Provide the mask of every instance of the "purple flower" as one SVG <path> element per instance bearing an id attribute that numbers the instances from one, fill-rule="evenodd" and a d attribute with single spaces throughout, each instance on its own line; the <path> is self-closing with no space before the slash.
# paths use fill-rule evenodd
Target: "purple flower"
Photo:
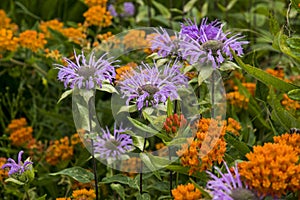
<path id="1" fill-rule="evenodd" d="M 143 107 L 154 106 L 158 105 L 160 103 L 165 103 L 169 97 L 172 100 L 180 98 L 177 92 L 178 87 L 187 86 L 187 79 L 179 70 L 181 66 L 175 62 L 171 67 L 171 63 L 164 66 L 164 69 L 159 69 L 154 62 L 154 67 L 151 67 L 147 64 L 142 63 L 142 65 L 136 68 L 137 70 L 126 73 L 123 80 L 119 82 L 121 93 L 123 93 L 122 98 L 128 97 L 126 102 L 127 106 L 132 100 L 136 103 L 138 111 L 139 109 L 140 111 Z"/>
<path id="2" fill-rule="evenodd" d="M 107 126 L 105 131 L 105 129 L 101 129 L 102 134 L 101 136 L 97 136 L 95 141 L 94 144 L 94 151 L 95 155 L 100 157 L 102 159 L 107 159 L 105 160 L 112 159 L 120 159 L 122 155 L 123 155 L 128 151 L 132 150 L 133 148 L 133 142 L 130 136 L 124 133 L 124 132 L 129 129 L 122 129 L 122 125 L 118 130 L 116 127 L 116 122 L 114 125 L 114 135 L 112 136 Z"/>
<path id="3" fill-rule="evenodd" d="M 22 159 L 22 155 L 24 152 L 25 151 L 20 151 L 18 154 L 18 163 L 14 162 L 16 161 L 11 158 L 8 158 L 7 163 L 2 166 L 2 169 L 6 168 L 10 168 L 8 175 L 10 176 L 17 173 L 20 174 L 24 173 L 27 169 L 28 170 L 30 165 L 34 163 L 28 160 L 27 159 L 24 163 L 20 160 Z"/>
<path id="4" fill-rule="evenodd" d="M 135 12 L 135 7 L 133 3 L 131 2 L 124 2 L 123 7 L 124 7 L 123 14 L 122 12 L 121 16 L 133 16 Z"/>
<path id="5" fill-rule="evenodd" d="M 108 7 L 108 11 L 110 12 L 111 16 L 116 17 L 118 16 L 118 14 L 115 9 L 114 5 L 110 4 Z"/>
<path id="6" fill-rule="evenodd" d="M 230 48 L 237 53 L 238 57 L 243 55 L 243 49 L 241 45 L 248 44 L 248 41 L 237 41 L 244 37 L 239 34 L 234 35 L 229 38 L 230 32 L 224 33 L 222 29 L 223 29 L 224 24 L 223 24 L 216 20 L 208 24 L 207 23 L 207 18 L 204 18 L 198 28 L 196 21 L 194 25 L 191 20 L 187 20 L 187 25 L 182 25 L 182 28 L 180 32 L 182 38 L 184 38 L 181 44 L 181 48 L 183 53 L 183 58 L 188 59 L 191 64 L 198 62 L 202 63 L 206 63 L 211 62 L 214 69 L 219 68 L 220 64 L 224 62 L 226 58 L 233 59 L 232 53 L 230 52 Z"/>
<path id="7" fill-rule="evenodd" d="M 76 55 L 75 50 L 74 52 L 76 63 L 72 62 L 69 58 L 64 58 L 68 65 L 66 66 L 61 65 L 57 64 L 56 65 L 59 70 L 58 75 L 58 80 L 64 83 L 65 88 L 69 87 L 73 89 L 76 85 L 80 90 L 81 88 L 92 89 L 98 86 L 102 87 L 102 82 L 106 80 L 112 83 L 112 80 L 115 76 L 115 71 L 113 65 L 111 64 L 115 62 L 112 57 L 107 59 L 105 59 L 106 54 L 102 55 L 97 61 L 93 51 L 90 56 L 88 63 L 86 60 L 86 58 L 83 53 L 83 51 L 81 55 Z"/>
<path id="8" fill-rule="evenodd" d="M 172 55 L 179 56 L 181 56 L 180 48 L 179 44 L 181 39 L 179 37 L 175 32 L 175 35 L 174 36 L 170 36 L 166 30 L 162 28 L 160 28 L 162 32 L 162 33 L 157 29 L 154 30 L 157 32 L 157 35 L 153 37 L 150 41 L 151 45 L 151 51 L 158 50 L 158 55 L 165 57 Z"/>
<path id="9" fill-rule="evenodd" d="M 221 199 L 226 200 L 254 200 L 258 199 L 256 195 L 251 191 L 248 189 L 247 185 L 243 184 L 240 177 L 238 170 L 237 164 L 236 163 L 234 168 L 233 166 L 234 172 L 234 174 L 232 174 L 227 165 L 225 161 L 224 164 L 227 171 L 227 173 L 223 174 L 219 168 L 215 167 L 218 173 L 221 177 L 218 177 L 209 171 L 206 172 L 210 175 L 210 176 L 212 180 L 207 181 L 207 189 L 210 190 L 213 197 L 213 200 L 217 200 Z"/>

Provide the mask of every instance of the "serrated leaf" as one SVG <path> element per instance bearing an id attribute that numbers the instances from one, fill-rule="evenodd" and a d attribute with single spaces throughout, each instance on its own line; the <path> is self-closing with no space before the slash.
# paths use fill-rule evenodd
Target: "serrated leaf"
<path id="1" fill-rule="evenodd" d="M 289 98 L 292 98 L 290 99 L 295 100 L 300 101 L 300 89 L 294 89 L 296 90 L 292 90 L 287 93 Z"/>
<path id="2" fill-rule="evenodd" d="M 92 172 L 88 171 L 85 169 L 78 166 L 76 166 L 74 167 L 65 169 L 55 173 L 50 173 L 49 175 L 55 176 L 58 175 L 66 175 L 74 179 L 79 182 L 83 183 L 87 183 L 91 182 L 94 178 L 94 176 Z"/>
<path id="3" fill-rule="evenodd" d="M 267 85 L 273 85 L 277 89 L 287 92 L 291 90 L 300 88 L 300 87 L 284 81 L 276 77 L 275 77 L 260 69 L 244 63 L 243 62 L 235 53 L 236 52 L 231 51 L 235 59 L 241 68 L 243 69 L 252 76 Z"/>
<path id="4" fill-rule="evenodd" d="M 65 91 L 61 96 L 57 103 L 57 104 L 61 102 L 59 101 L 61 101 L 71 94 L 72 94 L 73 90 L 74 89 L 70 89 L 70 90 Z"/>
<path id="5" fill-rule="evenodd" d="M 156 1 L 152 0 L 151 2 L 159 11 L 165 18 L 169 19 L 171 16 L 171 14 L 168 8 L 167 8 L 162 4 Z"/>

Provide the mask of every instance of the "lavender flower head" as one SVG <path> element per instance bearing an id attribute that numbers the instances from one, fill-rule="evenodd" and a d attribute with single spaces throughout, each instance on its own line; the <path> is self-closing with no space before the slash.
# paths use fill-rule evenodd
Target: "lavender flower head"
<path id="1" fill-rule="evenodd" d="M 116 17 L 118 16 L 118 14 L 115 9 L 114 5 L 110 4 L 108 7 L 108 11 L 110 12 L 111 16 Z"/>
<path id="2" fill-rule="evenodd" d="M 238 57 L 243 55 L 243 49 L 241 45 L 248 44 L 248 41 L 237 41 L 245 37 L 240 34 L 233 35 L 229 38 L 230 32 L 224 33 L 223 30 L 224 24 L 216 20 L 208 24 L 207 23 L 207 18 L 204 18 L 198 28 L 196 21 L 194 23 L 190 20 L 187 20 L 187 25 L 182 25 L 180 33 L 184 39 L 181 44 L 181 48 L 183 52 L 183 58 L 188 59 L 191 64 L 198 62 L 202 63 L 206 63 L 211 62 L 214 69 L 219 68 L 220 64 L 224 62 L 227 57 L 231 61 L 233 58 L 232 54 L 230 51 L 230 49 L 237 53 Z"/>
<path id="3" fill-rule="evenodd" d="M 219 168 L 215 166 L 215 168 L 221 177 L 218 177 L 209 171 L 206 172 L 210 175 L 210 176 L 212 180 L 208 181 L 207 186 L 206 186 L 208 190 L 210 190 L 213 197 L 213 200 L 220 200 L 218 199 L 227 200 L 254 200 L 258 199 L 254 193 L 248 189 L 247 185 L 243 184 L 240 177 L 238 170 L 237 163 L 233 169 L 234 169 L 234 174 L 232 174 L 227 165 L 225 161 L 224 163 L 225 167 L 226 167 L 227 173 L 223 174 Z"/>
<path id="4" fill-rule="evenodd" d="M 171 67 L 171 63 L 164 66 L 164 69 L 159 69 L 157 65 L 154 62 L 154 67 L 151 67 L 147 64 L 142 63 L 142 65 L 138 66 L 135 71 L 129 72 L 123 75 L 123 80 L 119 82 L 121 93 L 123 94 L 122 98 L 127 98 L 126 102 L 127 106 L 132 100 L 136 103 L 138 111 L 139 109 L 140 111 L 143 107 L 156 106 L 160 103 L 165 103 L 169 97 L 172 100 L 180 98 L 177 91 L 179 87 L 186 86 L 187 88 L 187 79 L 179 70 L 181 66 L 175 62 Z"/>
<path id="5" fill-rule="evenodd" d="M 93 52 L 92 52 L 88 61 L 83 53 L 77 56 L 75 50 L 74 52 L 76 63 L 67 58 L 64 58 L 68 65 L 66 66 L 61 65 L 57 64 L 56 65 L 59 70 L 58 75 L 58 80 L 64 83 L 65 88 L 69 87 L 71 88 L 78 87 L 79 89 L 84 88 L 89 89 L 93 89 L 97 86 L 102 87 L 102 81 L 108 81 L 112 84 L 112 80 L 115 76 L 115 71 L 113 65 L 111 64 L 115 62 L 112 57 L 107 59 L 105 58 L 107 54 L 102 55 L 97 61 Z"/>
<path id="6" fill-rule="evenodd" d="M 123 129 L 121 125 L 119 129 L 117 129 L 115 122 L 114 127 L 114 135 L 112 136 L 107 126 L 105 131 L 105 129 L 101 130 L 102 134 L 101 136 L 97 136 L 95 141 L 94 142 L 94 151 L 95 155 L 102 159 L 107 160 L 114 160 L 119 159 L 127 152 L 133 149 L 133 142 L 130 136 L 124 133 L 124 132 L 129 129 Z"/>
<path id="7" fill-rule="evenodd" d="M 10 168 L 8 175 L 10 176 L 14 174 L 18 174 L 20 175 L 24 173 L 25 171 L 30 169 L 30 165 L 31 165 L 34 163 L 28 160 L 27 159 L 24 163 L 20 160 L 22 160 L 22 155 L 24 152 L 25 151 L 20 151 L 18 154 L 18 163 L 16 163 L 16 161 L 9 157 L 7 163 L 2 166 L 2 169 L 6 168 Z"/>
<path id="8" fill-rule="evenodd" d="M 179 46 L 181 38 L 175 33 L 175 35 L 174 36 L 170 36 L 166 30 L 162 28 L 159 29 L 161 29 L 161 33 L 159 30 L 155 29 L 155 30 L 157 33 L 157 35 L 153 37 L 150 41 L 151 45 L 151 51 L 158 50 L 158 55 L 164 57 L 175 55 L 176 56 L 180 56 L 181 58 L 180 46 Z"/>
<path id="9" fill-rule="evenodd" d="M 135 7 L 133 3 L 131 2 L 124 2 L 123 7 L 124 9 L 122 14 L 120 15 L 123 16 L 133 16 L 135 12 Z"/>

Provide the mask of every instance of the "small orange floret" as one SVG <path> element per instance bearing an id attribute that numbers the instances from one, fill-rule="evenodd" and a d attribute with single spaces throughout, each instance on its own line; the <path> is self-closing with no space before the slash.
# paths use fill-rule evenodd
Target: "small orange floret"
<path id="1" fill-rule="evenodd" d="M 200 199 L 201 195 L 201 192 L 196 188 L 195 187 L 192 183 L 188 183 L 187 185 L 181 185 L 183 184 L 176 186 L 178 187 L 172 190 L 172 194 L 175 200 L 196 200 Z"/>

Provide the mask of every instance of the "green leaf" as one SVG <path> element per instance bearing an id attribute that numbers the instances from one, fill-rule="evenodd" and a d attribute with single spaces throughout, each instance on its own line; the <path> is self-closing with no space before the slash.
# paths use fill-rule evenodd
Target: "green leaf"
<path id="1" fill-rule="evenodd" d="M 135 199 L 140 200 L 151 200 L 151 196 L 147 193 L 142 193 L 144 194 L 138 194 L 137 198 Z"/>
<path id="2" fill-rule="evenodd" d="M 202 197 L 204 197 L 204 199 L 212 199 L 212 198 L 208 192 L 199 185 L 192 179 L 190 177 L 190 180 L 194 185 L 198 190 L 199 188 L 199 190 L 201 193 Z"/>
<path id="3" fill-rule="evenodd" d="M 122 105 L 117 114 L 121 113 L 122 112 L 127 112 L 131 113 L 137 111 L 137 109 L 136 105 L 129 105 L 131 106 L 124 105 L 123 107 Z"/>
<path id="4" fill-rule="evenodd" d="M 171 162 L 168 158 L 161 157 L 159 156 L 155 156 L 149 153 L 146 153 L 147 155 L 150 159 L 154 166 L 158 169 L 164 168 L 168 165 L 172 163 Z"/>
<path id="5" fill-rule="evenodd" d="M 141 159 L 150 171 L 160 180 L 162 180 L 158 171 L 156 170 L 158 170 L 151 161 L 151 160 L 147 154 L 145 153 L 140 153 L 140 157 Z"/>
<path id="6" fill-rule="evenodd" d="M 257 81 L 256 85 L 255 94 L 255 98 L 261 100 L 265 102 L 267 101 L 267 95 L 269 92 L 269 88 L 264 84 L 260 81 Z"/>
<path id="7" fill-rule="evenodd" d="M 173 103 L 168 96 L 167 105 L 167 115 L 168 117 L 172 115 L 173 113 Z"/>
<path id="8" fill-rule="evenodd" d="M 104 177 L 101 182 L 102 183 L 117 183 L 115 182 L 127 185 L 132 188 L 137 189 L 139 188 L 138 184 L 132 179 L 130 177 L 120 174 L 115 175 L 110 177 Z"/>
<path id="9" fill-rule="evenodd" d="M 42 196 L 37 198 L 36 200 L 46 200 L 46 198 L 47 194 L 46 194 Z"/>
<path id="10" fill-rule="evenodd" d="M 299 101 L 300 101 L 300 89 L 294 89 L 296 90 L 292 90 L 288 92 L 288 97 L 294 100 Z"/>
<path id="11" fill-rule="evenodd" d="M 211 77 L 212 74 L 214 69 L 210 66 L 202 66 L 198 75 L 198 85 L 201 85 L 203 82 L 204 81 L 210 77 Z"/>
<path id="12" fill-rule="evenodd" d="M 268 102 L 272 108 L 271 118 L 275 121 L 276 121 L 287 131 L 289 131 L 290 128 L 295 127 L 300 127 L 300 121 L 298 120 L 293 116 L 286 110 L 283 108 L 277 96 L 273 90 L 270 90 L 270 93 L 268 97 Z"/>
<path id="13" fill-rule="evenodd" d="M 61 102 L 59 101 L 61 101 L 71 94 L 72 94 L 73 90 L 74 89 L 68 89 L 70 90 L 66 90 L 61 96 L 57 103 L 57 104 Z"/>
<path id="14" fill-rule="evenodd" d="M 290 47 L 295 49 L 300 50 L 300 38 L 298 37 L 294 37 L 292 38 L 288 38 L 286 41 L 289 46 Z"/>
<path id="15" fill-rule="evenodd" d="M 167 168 L 165 169 L 168 169 L 172 171 L 179 172 L 179 173 L 189 175 L 189 169 L 190 169 L 189 167 L 185 167 L 180 165 L 169 165 L 165 167 Z M 207 174 L 204 172 L 194 172 L 191 176 L 201 179 L 201 180 L 206 181 L 207 179 Z"/>
<path id="16" fill-rule="evenodd" d="M 83 183 L 87 183 L 91 182 L 94 178 L 94 176 L 92 172 L 88 171 L 85 169 L 78 166 L 76 166 L 74 167 L 65 169 L 61 171 L 54 173 L 52 173 L 48 174 L 53 176 L 60 175 L 66 175 L 74 179 L 79 182 Z"/>
<path id="17" fill-rule="evenodd" d="M 274 37 L 280 30 L 279 24 L 274 15 L 270 10 L 269 15 L 269 26 L 270 32 Z"/>
<path id="18" fill-rule="evenodd" d="M 278 46 L 280 51 L 294 59 L 298 61 L 299 63 L 300 59 L 300 56 L 297 54 L 300 53 L 299 50 L 295 52 L 294 49 L 291 49 L 288 44 L 288 40 L 290 44 L 291 45 L 295 47 L 296 45 L 297 47 L 298 39 L 292 40 L 294 39 L 288 38 L 288 36 L 284 34 L 282 29 L 281 31 L 279 31 L 277 35 L 276 34 L 273 44 L 274 42 L 276 47 L 276 45 Z"/>
<path id="19" fill-rule="evenodd" d="M 10 182 L 14 183 L 18 185 L 24 185 L 25 183 L 18 180 L 14 178 L 10 178 L 12 177 L 8 178 L 4 181 L 6 182 Z"/>
<path id="20" fill-rule="evenodd" d="M 164 5 L 153 0 L 151 2 L 159 11 L 166 19 L 170 19 L 171 18 L 171 14 L 168 8 L 167 9 Z"/>
<path id="21" fill-rule="evenodd" d="M 103 91 L 111 93 L 117 93 L 118 95 L 118 92 L 115 87 L 108 83 L 103 83 L 101 89 L 100 87 L 96 87 L 97 90 Z"/>
<path id="22" fill-rule="evenodd" d="M 185 4 L 183 8 L 183 12 L 186 13 L 190 11 L 193 7 L 194 5 L 198 0 L 191 0 Z"/>
<path id="23" fill-rule="evenodd" d="M 235 53 L 236 52 L 231 51 L 235 59 L 241 68 L 243 69 L 252 76 L 267 85 L 272 85 L 276 87 L 276 89 L 283 90 L 281 91 L 287 92 L 291 90 L 300 88 L 300 87 L 286 82 L 276 77 L 275 77 L 260 69 L 244 63 L 243 62 Z"/>
<path id="24" fill-rule="evenodd" d="M 232 136 L 228 133 L 226 135 L 225 133 L 225 138 L 228 144 L 232 145 L 237 151 L 238 149 L 238 153 L 243 157 L 248 153 L 250 152 L 250 149 L 249 148 L 244 142 L 240 141 Z"/>
<path id="25" fill-rule="evenodd" d="M 145 138 L 140 136 L 138 136 L 131 131 L 129 130 L 125 132 L 130 135 L 133 141 L 134 146 L 138 148 L 142 151 L 143 151 L 144 147 Z"/>
<path id="26" fill-rule="evenodd" d="M 138 122 L 140 121 L 134 119 L 130 117 L 128 117 L 129 121 L 137 128 L 148 133 L 154 134 L 154 135 L 158 133 L 159 132 L 155 130 L 146 125 L 141 122 Z"/>
<path id="27" fill-rule="evenodd" d="M 120 199 L 125 200 L 125 192 L 124 187 L 120 184 L 118 184 L 112 183 L 110 186 L 113 190 L 117 192 L 117 194 L 122 198 Z"/>

